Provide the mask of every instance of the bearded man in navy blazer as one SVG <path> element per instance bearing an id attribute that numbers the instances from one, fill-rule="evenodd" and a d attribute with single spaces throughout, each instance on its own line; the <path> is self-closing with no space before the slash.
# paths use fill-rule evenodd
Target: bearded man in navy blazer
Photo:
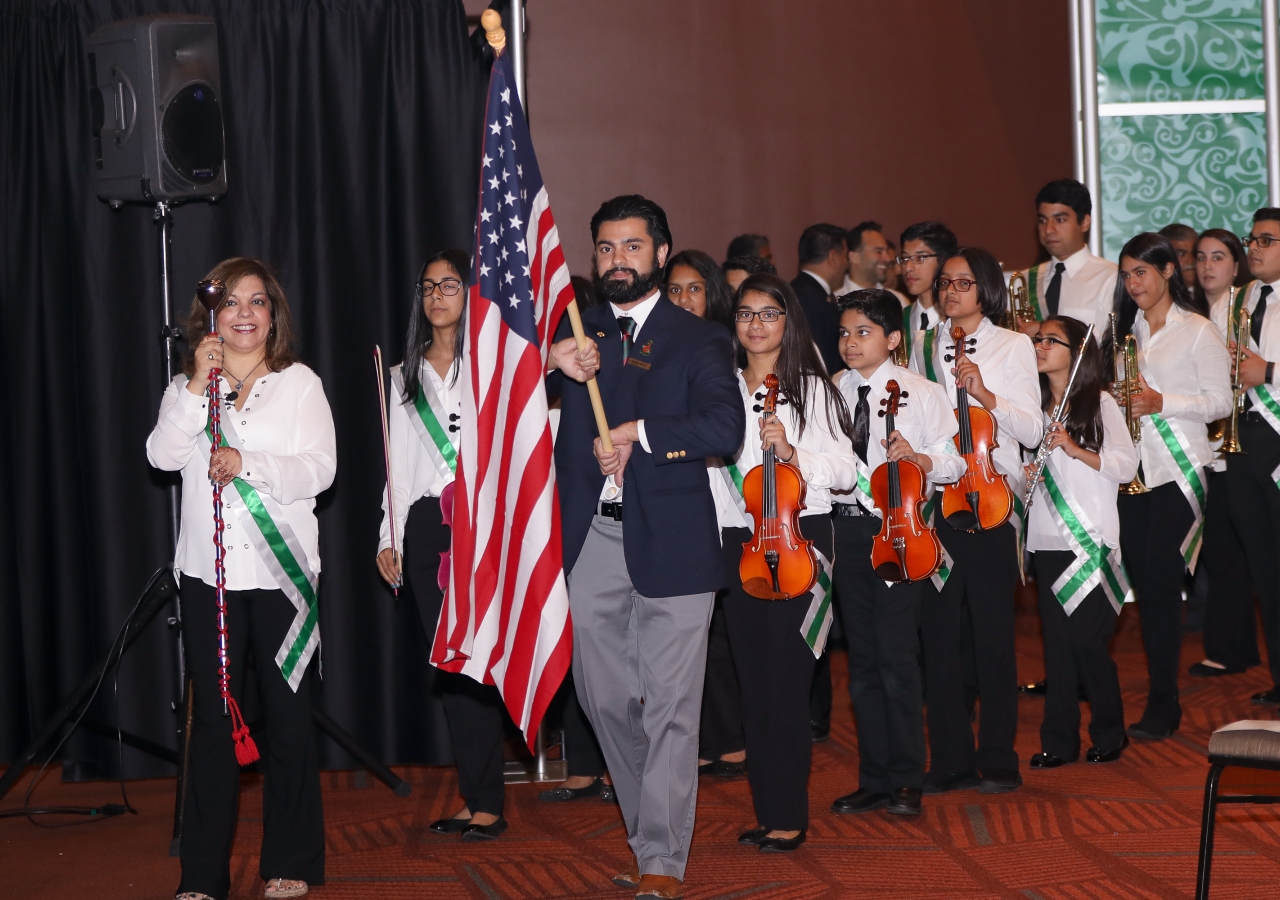
<path id="1" fill-rule="evenodd" d="M 567 374 L 555 450 L 564 550 L 574 628 L 574 678 L 579 697 L 599 739 L 624 818 L 635 861 L 613 880 L 643 896 L 680 897 L 695 813 L 699 721 L 708 631 L 715 592 L 724 585 L 717 520 L 705 459 L 736 453 L 746 429 L 727 330 L 674 306 L 662 292 L 662 271 L 672 244 L 666 217 L 659 205 L 633 194 L 606 201 L 592 219 L 596 287 L 602 305 L 582 312 L 584 331 L 598 348 L 598 383 L 611 429 L 613 453 L 603 451 L 584 380 L 592 368 L 567 337 L 552 347 L 551 361 Z"/>

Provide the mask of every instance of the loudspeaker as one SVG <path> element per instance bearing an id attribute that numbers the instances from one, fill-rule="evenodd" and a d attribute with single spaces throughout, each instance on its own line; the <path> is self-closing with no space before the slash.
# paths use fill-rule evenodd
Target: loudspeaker
<path id="1" fill-rule="evenodd" d="M 87 38 L 94 163 L 98 196 L 117 208 L 125 201 L 151 202 L 217 198 L 226 192 L 225 149 L 216 27 L 213 18 L 165 13 L 120 21 L 99 29 Z"/>

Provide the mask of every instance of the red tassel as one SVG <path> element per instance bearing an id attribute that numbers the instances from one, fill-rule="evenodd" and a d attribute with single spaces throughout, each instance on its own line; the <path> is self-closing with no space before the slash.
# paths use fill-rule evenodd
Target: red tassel
<path id="1" fill-rule="evenodd" d="M 242 767 L 252 764 L 260 758 L 258 749 L 250 734 L 249 729 L 242 716 L 235 700 L 228 695 L 229 710 L 231 715 L 233 730 L 232 736 L 235 743 L 235 753 L 238 764 Z"/>

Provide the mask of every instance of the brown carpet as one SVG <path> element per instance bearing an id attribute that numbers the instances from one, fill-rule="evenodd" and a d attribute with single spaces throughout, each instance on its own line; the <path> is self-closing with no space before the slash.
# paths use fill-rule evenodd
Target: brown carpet
<path id="1" fill-rule="evenodd" d="M 856 739 L 842 676 L 843 654 L 835 660 L 837 704 L 831 741 L 815 749 L 810 789 L 812 818 L 808 844 L 792 855 L 766 855 L 735 844 L 736 834 L 754 824 L 747 781 L 703 778 L 686 894 L 692 900 L 808 898 L 1004 898 L 1020 900 L 1093 900 L 1097 898 L 1181 898 L 1193 896 L 1207 739 L 1212 729 L 1241 718 L 1274 718 L 1274 711 L 1249 704 L 1249 693 L 1271 686 L 1264 670 L 1205 681 L 1184 676 L 1182 730 L 1166 742 L 1133 746 L 1119 763 L 1105 766 L 1072 765 L 1048 772 L 1031 771 L 1024 762 L 1039 749 L 1040 699 L 1021 699 L 1018 747 L 1026 785 L 1016 794 L 988 797 L 969 792 L 925 799 L 925 815 L 909 821 L 879 813 L 839 818 L 826 811 L 832 798 L 856 788 Z M 476 846 L 426 832 L 427 823 L 459 808 L 451 770 L 413 767 L 401 773 L 415 786 L 411 797 L 401 800 L 360 771 L 324 774 L 329 883 L 313 892 L 316 898 L 461 898 L 515 900 L 628 896 L 608 880 L 629 857 L 618 809 L 593 800 L 551 805 L 537 802 L 538 786 L 513 786 L 508 795 L 509 832 L 495 843 Z M 97 900 L 172 897 L 179 865 L 166 855 L 171 825 L 173 781 L 132 782 L 129 793 L 141 815 L 56 830 L 42 830 L 21 819 L 0 820 L 0 897 L 47 898 L 93 897 Z M 1280 807 L 1227 807 L 1220 813 L 1213 894 L 1215 900 L 1280 896 Z M 256 776 L 246 776 L 233 865 L 234 898 L 260 897 L 256 852 L 261 836 L 261 790 Z M 1124 612 L 1115 646 L 1129 722 L 1140 714 L 1147 679 L 1135 608 Z M 112 784 L 61 785 L 54 774 L 36 792 L 39 804 L 88 804 L 112 800 Z M 1019 674 L 1030 681 L 1043 673 L 1037 618 L 1026 611 L 1019 616 Z M 1280 791 L 1280 772 L 1228 775 L 1227 786 Z M 1182 667 L 1201 658 L 1199 635 L 1187 635 Z M 0 805 L 20 803 L 21 787 Z"/>

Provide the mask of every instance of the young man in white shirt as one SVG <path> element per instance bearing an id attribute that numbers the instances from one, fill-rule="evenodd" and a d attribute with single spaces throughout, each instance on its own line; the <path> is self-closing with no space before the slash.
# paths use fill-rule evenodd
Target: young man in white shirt
<path id="1" fill-rule="evenodd" d="M 1072 179 L 1060 179 L 1046 184 L 1036 195 L 1038 237 L 1042 247 L 1050 254 L 1051 259 L 1024 271 L 1030 300 L 1037 317 L 1034 322 L 1019 322 L 1019 329 L 1030 336 L 1035 334 L 1039 322 L 1050 315 L 1065 315 L 1095 326 L 1094 337 L 1101 343 L 1108 330 L 1108 315 L 1112 309 L 1118 268 L 1115 264 L 1094 255 L 1088 249 L 1086 236 L 1091 226 L 1092 202 L 1087 187 Z"/>
<path id="2" fill-rule="evenodd" d="M 958 245 L 955 235 L 941 222 L 927 221 L 910 225 L 900 236 L 902 250 L 898 260 L 904 285 L 912 300 L 903 312 L 904 324 L 903 340 L 907 357 L 912 353 L 916 339 L 921 332 L 934 328 L 945 317 L 937 305 L 934 289 L 935 276 L 948 257 L 954 253 Z"/>

